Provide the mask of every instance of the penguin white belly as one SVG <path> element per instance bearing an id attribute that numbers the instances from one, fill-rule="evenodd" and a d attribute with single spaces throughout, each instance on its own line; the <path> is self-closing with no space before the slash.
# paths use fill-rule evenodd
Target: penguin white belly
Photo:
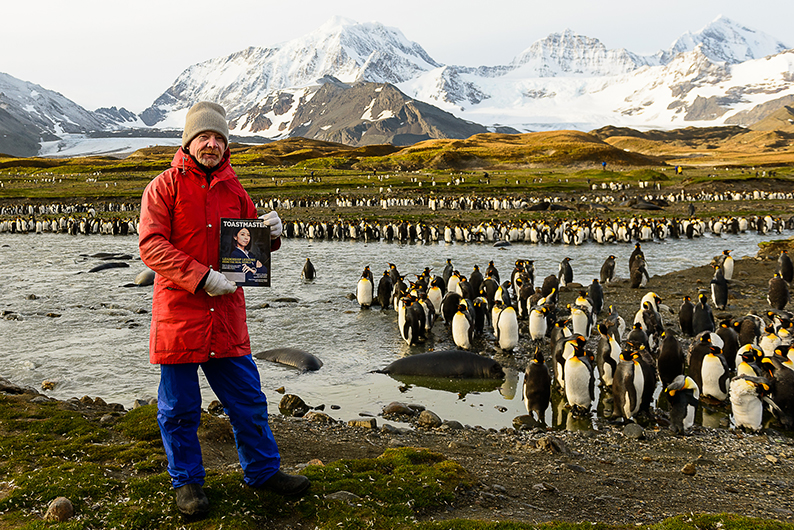
<path id="1" fill-rule="evenodd" d="M 728 393 L 720 387 L 720 380 L 725 374 L 725 368 L 718 358 L 708 355 L 703 360 L 701 371 L 703 388 L 702 395 L 711 397 L 718 400 L 723 401 L 728 398 Z"/>
<path id="2" fill-rule="evenodd" d="M 589 410 L 591 405 L 590 388 L 590 372 L 586 365 L 577 359 L 568 359 L 565 364 L 565 391 L 566 399 L 571 406 L 579 407 Z"/>
<path id="3" fill-rule="evenodd" d="M 633 391 L 635 395 L 635 400 L 634 407 L 630 409 L 631 405 L 628 394 L 626 397 L 625 406 L 630 412 L 624 417 L 632 418 L 639 410 L 642 401 L 642 397 L 644 390 L 645 381 L 644 380 L 644 375 L 639 363 L 635 362 L 634 364 Z"/>
<path id="4" fill-rule="evenodd" d="M 471 348 L 471 344 L 469 338 L 469 332 L 470 324 L 468 319 L 462 312 L 457 312 L 452 319 L 452 332 L 453 340 L 459 348 L 467 350 Z"/>
<path id="5" fill-rule="evenodd" d="M 544 338 L 547 330 L 547 320 L 544 313 L 534 310 L 530 313 L 529 326 L 530 335 L 533 340 L 540 340 Z"/>
<path id="6" fill-rule="evenodd" d="M 436 314 L 439 314 L 441 310 L 441 303 L 443 298 L 441 294 L 441 290 L 437 287 L 431 287 L 428 292 L 427 298 L 432 304 Z"/>
<path id="7" fill-rule="evenodd" d="M 373 291 L 372 284 L 369 280 L 365 278 L 361 278 L 357 285 L 357 292 L 356 297 L 359 304 L 363 307 L 370 307 L 372 303 L 373 297 Z"/>
<path id="8" fill-rule="evenodd" d="M 503 350 L 512 350 L 518 343 L 519 338 L 518 323 L 515 311 L 509 307 L 500 313 L 497 324 L 499 332 L 498 334 L 499 344 Z"/>
<path id="9" fill-rule="evenodd" d="M 589 337 L 589 330 L 590 320 L 588 315 L 584 311 L 580 310 L 574 310 L 571 315 L 573 331 L 576 334 L 580 334 L 585 337 Z"/>
<path id="10" fill-rule="evenodd" d="M 763 404 L 757 395 L 755 387 L 751 384 L 741 379 L 735 379 L 731 382 L 730 389 L 731 407 L 733 414 L 735 423 L 737 427 L 744 427 L 756 431 L 760 429 L 763 415 Z"/>

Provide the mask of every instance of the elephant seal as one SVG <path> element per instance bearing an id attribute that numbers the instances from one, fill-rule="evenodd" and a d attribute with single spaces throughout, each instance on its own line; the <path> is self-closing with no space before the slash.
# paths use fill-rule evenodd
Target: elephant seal
<path id="1" fill-rule="evenodd" d="M 392 375 L 413 376 L 427 376 L 453 378 L 484 379 L 503 379 L 505 375 L 502 366 L 491 358 L 461 350 L 446 350 L 448 351 L 431 352 L 409 356 L 396 360 L 383 369 L 375 372 Z"/>
<path id="2" fill-rule="evenodd" d="M 139 273 L 134 280 L 134 284 L 138 286 L 148 286 L 154 283 L 155 276 L 155 272 L 147 268 Z"/>
<path id="3" fill-rule="evenodd" d="M 91 273 L 96 272 L 107 269 L 118 268 L 123 268 L 130 267 L 129 263 L 117 262 L 109 262 L 98 265 L 94 267 L 87 272 Z"/>
<path id="4" fill-rule="evenodd" d="M 315 371 L 320 369 L 323 365 L 322 361 L 311 353 L 299 349 L 291 348 L 277 348 L 256 353 L 253 356 L 259 359 L 263 359 L 297 368 L 303 371 Z"/>

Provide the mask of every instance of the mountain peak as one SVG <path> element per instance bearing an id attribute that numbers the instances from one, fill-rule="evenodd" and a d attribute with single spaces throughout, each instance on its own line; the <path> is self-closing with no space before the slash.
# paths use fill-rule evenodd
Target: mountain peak
<path id="1" fill-rule="evenodd" d="M 700 45 L 703 54 L 714 62 L 723 62 L 729 64 L 736 64 L 746 61 L 776 54 L 789 49 L 786 45 L 768 34 L 741 25 L 722 15 L 720 15 L 696 33 L 687 32 L 677 39 L 668 50 L 661 52 L 660 57 L 663 64 L 668 63 L 676 54 L 693 50 Z"/>

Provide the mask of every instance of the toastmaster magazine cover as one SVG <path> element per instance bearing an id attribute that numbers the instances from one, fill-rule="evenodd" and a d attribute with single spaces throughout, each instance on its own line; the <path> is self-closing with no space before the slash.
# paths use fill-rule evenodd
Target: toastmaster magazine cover
<path id="1" fill-rule="evenodd" d="M 270 268 L 270 228 L 261 219 L 237 219 L 221 218 L 220 257 L 221 272 L 230 280 L 241 286 L 260 286 L 269 287 L 271 279 Z"/>

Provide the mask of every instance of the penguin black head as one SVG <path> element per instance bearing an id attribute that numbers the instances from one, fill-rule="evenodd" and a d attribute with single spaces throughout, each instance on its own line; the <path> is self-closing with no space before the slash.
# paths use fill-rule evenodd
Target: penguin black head
<path id="1" fill-rule="evenodd" d="M 705 333 L 700 336 L 700 342 L 703 343 L 711 343 L 711 338 L 709 333 Z"/>

